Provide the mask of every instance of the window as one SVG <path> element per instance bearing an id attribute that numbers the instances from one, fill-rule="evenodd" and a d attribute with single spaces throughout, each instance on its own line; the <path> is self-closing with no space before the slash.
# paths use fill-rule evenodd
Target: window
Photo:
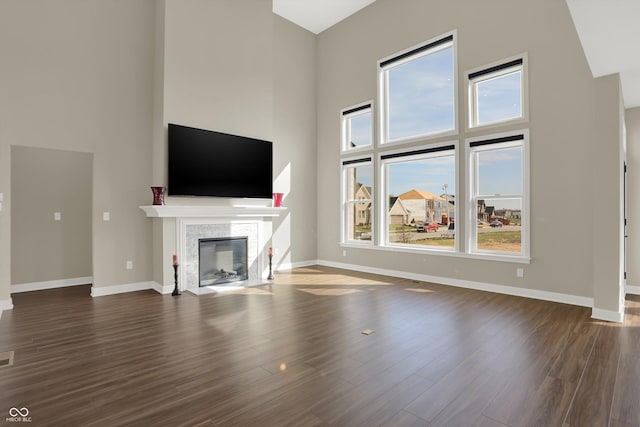
<path id="1" fill-rule="evenodd" d="M 528 242 L 528 133 L 524 131 L 515 134 L 501 135 L 468 141 L 468 154 L 470 175 L 469 224 L 470 235 L 469 248 L 472 253 L 494 254 L 527 257 L 529 253 Z"/>
<path id="2" fill-rule="evenodd" d="M 455 232 L 454 228 L 455 208 L 453 202 L 455 191 L 455 143 L 436 146 L 429 146 L 396 153 L 385 153 L 380 156 L 384 186 L 383 204 L 385 212 L 384 227 L 385 231 L 384 244 L 388 246 L 410 247 L 417 249 L 455 250 Z"/>
<path id="3" fill-rule="evenodd" d="M 456 31 L 446 34 L 378 61 L 378 115 L 374 119 L 371 101 L 341 109 L 341 243 L 346 245 L 377 246 L 388 250 L 437 254 L 513 262 L 528 262 L 530 234 L 529 211 L 529 130 L 466 139 L 464 153 L 459 148 L 456 67 Z M 466 72 L 469 98 L 469 129 L 485 126 L 511 125 L 515 121 L 526 121 L 528 117 L 526 54 Z M 459 186 L 456 180 L 465 175 L 464 195 L 456 198 Z M 464 156 L 465 170 L 459 171 L 461 156 Z M 374 133 L 379 140 L 374 144 Z M 377 187 L 374 192 L 374 174 Z"/>
<path id="4" fill-rule="evenodd" d="M 342 150 L 346 151 L 363 148 L 368 148 L 372 147 L 373 133 L 372 108 L 372 103 L 368 102 L 363 104 L 345 109 L 341 112 L 342 120 Z"/>
<path id="5" fill-rule="evenodd" d="M 444 37 L 380 61 L 379 66 L 379 77 L 381 108 L 381 127 L 382 143 L 403 141 L 456 130 L 455 74 L 454 36 L 451 34 Z"/>
<path id="6" fill-rule="evenodd" d="M 512 120 L 525 118 L 525 98 L 524 58 L 519 58 L 510 61 L 469 73 L 468 77 L 469 83 L 469 109 L 470 127 L 475 127 Z"/>
<path id="7" fill-rule="evenodd" d="M 370 243 L 372 239 L 372 231 L 373 171 L 371 157 L 356 159 L 344 160 L 342 164 L 343 200 L 343 221 L 342 242 Z"/>

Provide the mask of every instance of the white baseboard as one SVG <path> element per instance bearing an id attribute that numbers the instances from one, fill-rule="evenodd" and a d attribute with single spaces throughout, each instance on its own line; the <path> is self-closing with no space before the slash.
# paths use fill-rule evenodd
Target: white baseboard
<path id="1" fill-rule="evenodd" d="M 109 286 L 102 286 L 100 287 L 92 286 L 91 291 L 91 297 L 97 297 L 137 291 L 146 290 L 154 290 L 160 293 L 163 289 L 158 283 L 151 281 L 143 282 L 125 284 Z"/>
<path id="2" fill-rule="evenodd" d="M 92 284 L 94 278 L 90 276 L 89 277 L 85 277 L 38 282 L 15 284 L 11 285 L 10 290 L 12 294 L 17 293 L 41 290 L 52 289 L 72 286 Z"/>
<path id="3" fill-rule="evenodd" d="M 464 280 L 406 272 L 402 271 L 368 267 L 357 265 L 333 262 L 331 261 L 319 260 L 318 264 L 332 267 L 402 278 L 453 286 L 464 288 L 491 292 L 509 295 L 574 305 L 586 307 L 593 307 L 594 302 L 592 298 L 531 289 Z"/>
<path id="4" fill-rule="evenodd" d="M 155 282 L 149 282 L 153 285 L 152 289 L 153 289 L 157 292 L 164 295 L 172 293 L 175 287 L 175 285 L 164 285 L 164 286 L 159 283 L 154 281 Z"/>
<path id="5" fill-rule="evenodd" d="M 594 307 L 592 310 L 592 318 L 594 319 L 612 322 L 620 323 L 624 323 L 624 313 L 596 308 Z"/>
<path id="6" fill-rule="evenodd" d="M 1 316 L 3 311 L 6 310 L 12 310 L 13 308 L 12 299 L 10 298 L 9 299 L 1 300 L 0 301 L 0 318 Z"/>
<path id="7" fill-rule="evenodd" d="M 631 285 L 627 285 L 625 288 L 626 295 L 627 294 L 640 295 L 640 286 Z"/>
<path id="8" fill-rule="evenodd" d="M 319 260 L 307 260 L 309 261 L 304 261 L 292 263 L 284 263 L 278 264 L 276 268 L 275 267 L 275 271 L 284 271 L 291 270 L 295 268 L 301 268 L 319 264 Z"/>

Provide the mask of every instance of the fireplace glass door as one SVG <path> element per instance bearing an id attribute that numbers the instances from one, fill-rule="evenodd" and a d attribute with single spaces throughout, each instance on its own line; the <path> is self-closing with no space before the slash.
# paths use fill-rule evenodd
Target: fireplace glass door
<path id="1" fill-rule="evenodd" d="M 243 281 L 248 279 L 247 253 L 248 237 L 232 237 L 228 238 L 215 238 L 199 239 L 199 287 L 222 284 Z"/>

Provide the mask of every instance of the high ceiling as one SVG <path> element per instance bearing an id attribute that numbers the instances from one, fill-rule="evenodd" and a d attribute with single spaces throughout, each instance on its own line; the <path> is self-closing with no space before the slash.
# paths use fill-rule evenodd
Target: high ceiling
<path id="1" fill-rule="evenodd" d="M 615 73 L 620 73 L 623 94 L 626 108 L 631 108 L 640 106 L 640 38 L 640 0 L 566 0 L 592 73 L 595 78 Z"/>
<path id="2" fill-rule="evenodd" d="M 593 76 L 598 77 L 615 73 L 620 73 L 625 106 L 629 108 L 640 106 L 640 54 L 637 53 L 640 46 L 640 0 L 566 0 Z M 316 34 L 321 32 L 370 4 L 376 0 L 273 0 L 273 12 Z"/>
<path id="3" fill-rule="evenodd" d="M 273 12 L 298 25 L 316 34 L 318 34 L 375 1 L 376 0 L 273 0 Z"/>

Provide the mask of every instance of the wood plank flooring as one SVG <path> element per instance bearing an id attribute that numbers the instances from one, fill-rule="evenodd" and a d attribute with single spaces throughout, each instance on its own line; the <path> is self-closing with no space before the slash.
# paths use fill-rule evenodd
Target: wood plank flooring
<path id="1" fill-rule="evenodd" d="M 89 285 L 13 295 L 15 309 L 3 313 L 0 323 L 0 352 L 14 351 L 13 366 L 0 367 L 0 424 L 9 416 L 10 408 L 28 408 L 32 426 L 448 426 L 462 427 L 539 426 L 580 427 L 591 426 L 640 427 L 640 297 L 628 296 L 625 324 L 620 325 L 590 320 L 591 309 L 323 267 L 312 267 L 277 273 L 274 284 L 218 295 L 161 296 L 151 290 L 91 299 Z M 364 329 L 376 330 L 372 335 L 361 334 Z"/>

